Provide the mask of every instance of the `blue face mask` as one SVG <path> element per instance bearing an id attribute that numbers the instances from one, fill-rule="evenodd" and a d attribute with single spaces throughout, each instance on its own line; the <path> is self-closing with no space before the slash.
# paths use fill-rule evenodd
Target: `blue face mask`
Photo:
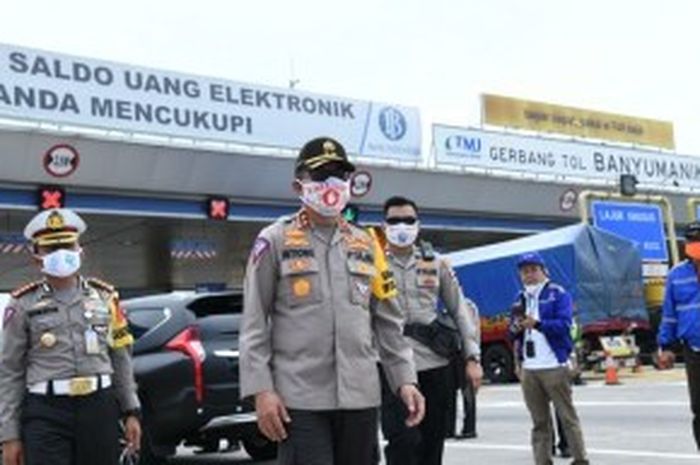
<path id="1" fill-rule="evenodd" d="M 56 278 L 65 278 L 74 275 L 81 268 L 81 250 L 76 250 L 60 249 L 42 257 L 43 266 L 42 271 L 43 273 Z"/>

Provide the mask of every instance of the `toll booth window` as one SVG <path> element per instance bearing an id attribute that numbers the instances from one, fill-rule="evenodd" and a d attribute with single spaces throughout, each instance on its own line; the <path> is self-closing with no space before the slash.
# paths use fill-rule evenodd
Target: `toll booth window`
<path id="1" fill-rule="evenodd" d="M 129 323 L 129 328 L 134 338 L 137 340 L 154 327 L 166 320 L 167 314 L 164 308 L 130 308 L 128 311 L 127 316 Z"/>

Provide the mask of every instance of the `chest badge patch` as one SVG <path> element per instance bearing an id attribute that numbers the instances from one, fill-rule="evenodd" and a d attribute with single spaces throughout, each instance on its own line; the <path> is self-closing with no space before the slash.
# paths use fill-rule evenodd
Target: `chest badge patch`
<path id="1" fill-rule="evenodd" d="M 309 295 L 311 291 L 311 284 L 308 279 L 304 278 L 298 278 L 293 282 L 292 289 L 295 297 L 305 297 Z"/>
<path id="2" fill-rule="evenodd" d="M 46 332 L 41 335 L 40 339 L 40 343 L 43 347 L 51 349 L 56 344 L 57 340 L 56 336 L 52 333 L 50 332 Z"/>

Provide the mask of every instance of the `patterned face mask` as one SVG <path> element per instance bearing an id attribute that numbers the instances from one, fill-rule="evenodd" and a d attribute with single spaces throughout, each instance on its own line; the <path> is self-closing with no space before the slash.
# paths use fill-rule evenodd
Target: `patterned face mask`
<path id="1" fill-rule="evenodd" d="M 334 177 L 330 177 L 323 181 L 300 181 L 302 189 L 300 200 L 307 206 L 319 214 L 325 217 L 333 217 L 338 216 L 347 205 L 350 199 L 350 190 L 349 181 Z"/>
<path id="2" fill-rule="evenodd" d="M 385 228 L 387 239 L 391 244 L 397 247 L 408 247 L 414 243 L 419 233 L 419 228 L 417 223 L 411 224 L 400 223 L 393 225 L 385 224 Z"/>

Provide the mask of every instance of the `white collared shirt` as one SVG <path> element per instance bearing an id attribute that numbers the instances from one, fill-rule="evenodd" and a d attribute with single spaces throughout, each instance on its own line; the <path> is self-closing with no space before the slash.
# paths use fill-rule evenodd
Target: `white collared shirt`
<path id="1" fill-rule="evenodd" d="M 554 352 L 548 342 L 544 334 L 538 330 L 534 329 L 526 329 L 523 341 L 523 369 L 530 370 L 540 370 L 556 368 L 562 365 L 558 360 Z M 539 309 L 539 297 L 546 284 L 546 281 L 536 286 L 528 286 L 524 292 L 526 307 L 526 315 L 540 322 Z M 528 357 L 525 348 L 527 341 L 531 341 L 534 345 L 534 357 Z"/>

